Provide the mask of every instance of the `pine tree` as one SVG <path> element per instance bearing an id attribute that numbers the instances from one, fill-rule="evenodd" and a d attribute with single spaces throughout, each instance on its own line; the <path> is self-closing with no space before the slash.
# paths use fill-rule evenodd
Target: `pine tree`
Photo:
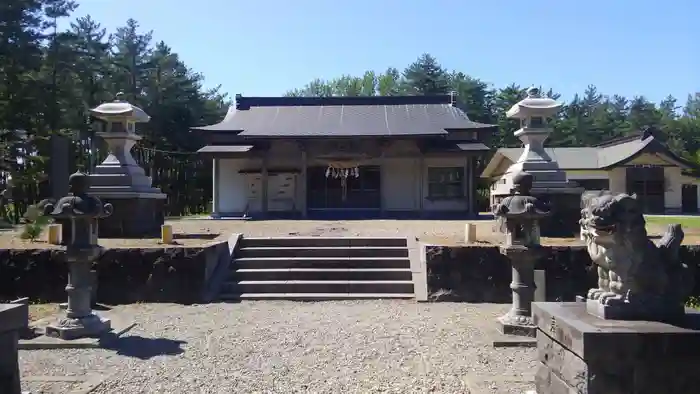
<path id="1" fill-rule="evenodd" d="M 416 95 L 441 95 L 448 94 L 450 89 L 449 84 L 449 78 L 447 73 L 437 61 L 434 57 L 427 53 L 422 55 L 413 63 L 406 68 L 403 73 L 403 83 L 405 91 L 409 94 Z"/>

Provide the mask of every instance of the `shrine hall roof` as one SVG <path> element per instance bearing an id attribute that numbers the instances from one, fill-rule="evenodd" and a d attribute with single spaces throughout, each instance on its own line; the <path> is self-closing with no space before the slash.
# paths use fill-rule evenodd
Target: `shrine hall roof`
<path id="1" fill-rule="evenodd" d="M 450 130 L 492 129 L 496 126 L 472 121 L 464 112 L 451 104 L 452 100 L 450 96 L 377 96 L 343 97 L 244 97 L 237 94 L 235 108 L 231 109 L 222 122 L 212 125 L 192 128 L 196 130 L 219 132 L 231 132 L 243 137 L 277 138 L 292 137 L 348 137 L 363 136 L 368 137 L 445 135 Z"/>

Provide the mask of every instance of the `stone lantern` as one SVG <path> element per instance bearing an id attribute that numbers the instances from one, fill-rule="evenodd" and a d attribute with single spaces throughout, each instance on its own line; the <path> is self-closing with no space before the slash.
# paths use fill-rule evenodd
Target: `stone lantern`
<path id="1" fill-rule="evenodd" d="M 70 237 L 64 242 L 66 247 L 65 256 L 69 269 L 69 277 L 66 289 L 68 296 L 68 301 L 64 317 L 46 327 L 46 335 L 68 340 L 83 337 L 97 336 L 111 329 L 110 321 L 94 314 L 91 307 L 91 296 L 92 278 L 90 273 L 92 264 L 98 257 L 102 249 L 98 244 L 98 219 L 110 216 L 113 211 L 111 204 L 103 204 L 100 199 L 87 194 L 90 178 L 86 175 L 78 172 L 73 174 L 69 178 L 69 184 L 71 195 L 61 198 L 54 204 L 46 204 L 44 214 L 60 221 L 66 226 Z"/>
<path id="2" fill-rule="evenodd" d="M 102 138 L 108 145 L 109 155 L 90 175 L 90 193 L 112 204 L 116 213 L 100 222 L 100 236 L 105 237 L 122 237 L 127 238 L 148 236 L 158 234 L 164 221 L 163 204 L 166 197 L 160 189 L 152 187 L 152 180 L 138 164 L 131 153 L 131 149 L 142 138 L 135 133 L 136 124 L 148 122 L 150 118 L 142 109 L 122 100 L 123 94 L 119 93 L 114 102 L 105 103 L 91 110 L 91 115 L 99 121 L 96 135 Z"/>
<path id="3" fill-rule="evenodd" d="M 493 207 L 493 214 L 497 218 L 501 232 L 505 234 L 506 238 L 505 242 L 500 248 L 501 253 L 510 259 L 512 267 L 512 306 L 509 312 L 498 319 L 503 333 L 508 335 L 535 336 L 536 328 L 532 321 L 531 314 L 531 304 L 534 299 L 534 274 L 535 262 L 540 255 L 540 220 L 550 215 L 550 211 L 548 206 L 530 194 L 533 182 L 533 176 L 526 172 L 519 172 L 513 175 L 513 188 L 510 195 L 506 197 L 498 204 Z"/>
<path id="4" fill-rule="evenodd" d="M 513 185 L 513 177 L 521 171 L 529 172 L 533 177 L 532 194 L 538 197 L 549 204 L 553 212 L 550 218 L 544 220 L 541 225 L 543 235 L 554 237 L 570 237 L 578 235 L 579 229 L 577 223 L 580 212 L 581 197 L 583 190 L 576 182 L 568 181 L 566 173 L 559 166 L 555 158 L 551 157 L 545 149 L 544 143 L 551 133 L 550 119 L 556 115 L 562 105 L 551 98 L 541 97 L 539 89 L 532 87 L 527 90 L 527 97 L 514 105 L 507 112 L 507 117 L 520 120 L 521 128 L 513 133 L 523 142 L 523 152 L 516 162 L 510 166 L 504 175 L 496 183 L 492 193 L 497 202 L 509 195 Z"/>

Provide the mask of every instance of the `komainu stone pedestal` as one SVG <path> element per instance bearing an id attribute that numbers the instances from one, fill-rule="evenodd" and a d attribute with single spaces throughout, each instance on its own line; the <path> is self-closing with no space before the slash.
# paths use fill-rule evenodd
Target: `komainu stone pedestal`
<path id="1" fill-rule="evenodd" d="M 28 323 L 28 304 L 0 304 L 0 393 L 5 394 L 20 394 L 21 390 L 19 369 L 18 362 L 18 343 L 20 331 L 26 327 Z"/>
<path id="2" fill-rule="evenodd" d="M 667 322 L 674 322 L 682 318 L 686 311 L 684 305 L 670 305 L 659 302 L 654 303 L 653 299 L 646 302 L 631 304 L 626 303 L 620 304 L 605 305 L 596 300 L 586 299 L 586 311 L 590 314 L 599 318 L 607 320 L 645 320 Z"/>
<path id="3" fill-rule="evenodd" d="M 694 394 L 700 391 L 700 311 L 687 311 L 685 318 L 674 325 L 658 322 L 640 321 L 603 320 L 586 312 L 586 303 L 579 302 L 563 303 L 533 303 L 533 320 L 537 327 L 538 370 L 535 377 L 536 393 L 541 394 L 568 394 L 575 393 L 598 394 Z"/>

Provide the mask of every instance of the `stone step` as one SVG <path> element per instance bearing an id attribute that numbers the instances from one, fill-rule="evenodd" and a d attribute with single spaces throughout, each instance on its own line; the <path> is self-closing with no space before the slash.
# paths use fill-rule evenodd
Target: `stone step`
<path id="1" fill-rule="evenodd" d="M 241 241 L 242 247 L 364 247 L 407 247 L 407 239 L 396 237 L 250 237 L 244 237 Z"/>
<path id="2" fill-rule="evenodd" d="M 414 292 L 414 288 L 413 281 L 409 280 L 271 280 L 267 281 L 228 281 L 223 284 L 221 294 L 270 293 L 371 293 L 398 293 L 405 294 Z"/>
<path id="3" fill-rule="evenodd" d="M 297 268 L 341 269 L 364 268 L 403 268 L 410 269 L 410 261 L 408 258 L 386 257 L 282 257 L 265 257 L 263 258 L 238 258 L 233 261 L 232 267 L 236 269 L 274 269 Z"/>
<path id="4" fill-rule="evenodd" d="M 294 280 L 400 280 L 412 280 L 412 273 L 410 269 L 406 268 L 360 268 L 342 269 L 304 268 L 260 269 L 240 269 L 232 270 L 229 275 L 229 280 L 244 281 Z"/>
<path id="5" fill-rule="evenodd" d="M 309 301 L 340 300 L 369 299 L 411 299 L 415 298 L 414 293 L 243 293 L 239 294 L 233 293 L 220 294 L 220 299 L 224 301 L 229 300 L 286 300 Z"/>
<path id="6" fill-rule="evenodd" d="M 408 258 L 408 249 L 405 247 L 243 247 L 238 251 L 237 256 L 242 257 L 401 257 Z"/>

